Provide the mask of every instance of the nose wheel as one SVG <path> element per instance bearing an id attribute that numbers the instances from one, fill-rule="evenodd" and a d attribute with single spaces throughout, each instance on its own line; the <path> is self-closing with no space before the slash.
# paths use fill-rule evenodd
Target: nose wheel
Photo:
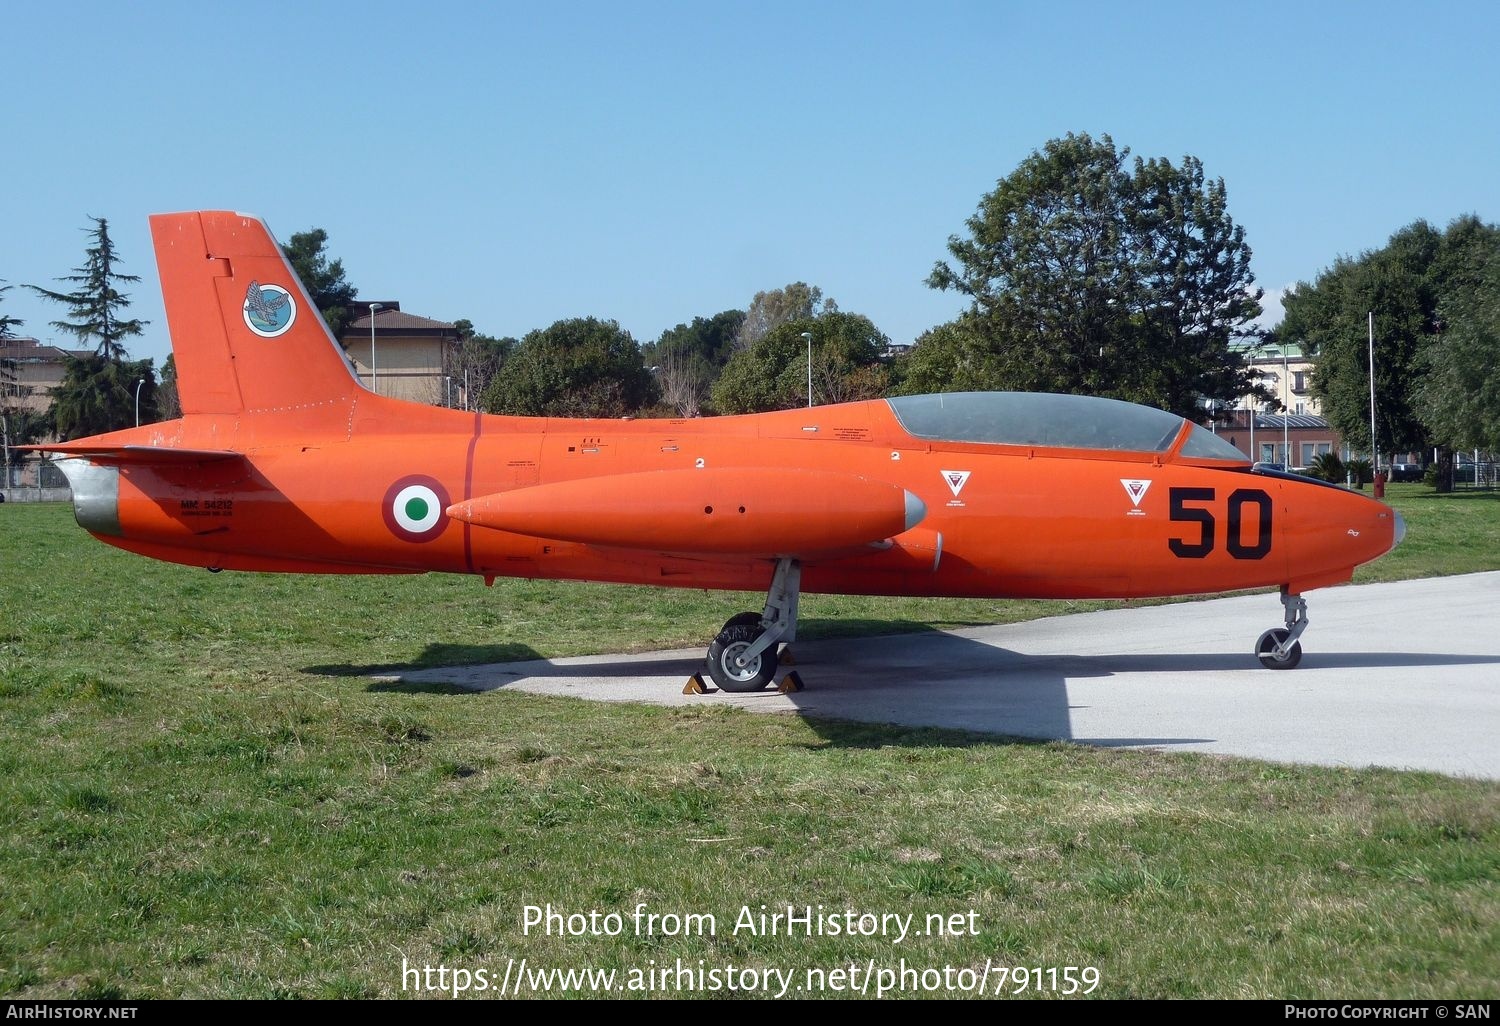
<path id="1" fill-rule="evenodd" d="M 1299 642 L 1286 643 L 1291 633 L 1286 629 L 1275 628 L 1265 631 L 1258 640 L 1255 652 L 1263 666 L 1270 669 L 1291 669 L 1296 667 L 1301 660 L 1302 650 Z"/>
<path id="2" fill-rule="evenodd" d="M 1261 634 L 1256 644 L 1256 655 L 1263 666 L 1269 669 L 1286 670 L 1295 668 L 1300 662 L 1302 651 L 1299 638 L 1308 625 L 1307 606 L 1306 600 L 1300 595 L 1291 594 L 1287 588 L 1281 590 L 1281 600 L 1285 609 L 1286 627 L 1270 629 Z"/>

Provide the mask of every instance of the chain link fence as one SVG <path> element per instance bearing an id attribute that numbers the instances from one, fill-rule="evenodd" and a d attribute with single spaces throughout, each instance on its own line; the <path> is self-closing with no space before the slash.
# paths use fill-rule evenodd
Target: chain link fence
<path id="1" fill-rule="evenodd" d="M 1454 468 L 1454 490 L 1493 490 L 1500 485 L 1500 463 L 1492 462 L 1475 462 L 1470 461 L 1456 464 Z"/>

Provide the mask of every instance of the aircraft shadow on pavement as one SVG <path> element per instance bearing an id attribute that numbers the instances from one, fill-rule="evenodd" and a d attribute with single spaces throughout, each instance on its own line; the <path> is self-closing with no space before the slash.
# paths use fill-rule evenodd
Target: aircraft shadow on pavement
<path id="1" fill-rule="evenodd" d="M 1105 676 L 1130 672 L 1184 673 L 1241 670 L 1260 670 L 1253 655 L 1246 653 L 1182 653 L 1108 656 L 1077 656 L 1061 655 L 1032 657 L 1055 662 L 1071 676 Z M 1490 665 L 1500 663 L 1500 656 L 1467 654 L 1400 652 L 1362 653 L 1342 652 L 1305 652 L 1299 670 L 1401 667 L 1430 667 L 1454 665 Z"/>
<path id="2" fill-rule="evenodd" d="M 522 684 L 524 690 L 609 700 L 676 703 L 726 701 L 749 708 L 792 705 L 830 745 L 852 748 L 903 742 L 886 730 L 875 736 L 856 724 L 897 725 L 914 744 L 991 743 L 1001 740 L 1070 740 L 1106 747 L 1206 744 L 1217 739 L 1200 737 L 1074 737 L 1067 682 L 1137 673 L 1199 675 L 1192 683 L 1208 690 L 1215 682 L 1204 674 L 1246 671 L 1281 679 L 1282 675 L 1259 667 L 1251 653 L 1027 654 L 960 635 L 929 631 L 924 633 L 797 641 L 793 649 L 796 668 L 808 690 L 783 696 L 776 690 L 682 698 L 681 687 L 694 672 L 709 680 L 699 652 L 675 652 L 586 662 L 545 660 L 525 645 L 430 646 L 410 666 L 308 667 L 305 672 L 332 675 L 395 675 L 401 679 L 371 682 L 368 690 L 475 694 Z M 1321 669 L 1500 664 L 1500 656 L 1428 653 L 1308 652 L 1296 674 Z M 939 740 L 930 735 L 933 729 L 983 735 L 965 742 L 955 735 Z"/>
<path id="3" fill-rule="evenodd" d="M 411 662 L 362 665 L 350 664 L 325 664 L 303 667 L 300 672 L 316 676 L 343 677 L 387 676 L 443 667 L 464 666 L 542 660 L 541 654 L 527 645 L 510 643 L 487 645 L 429 644 L 418 659 Z"/>
<path id="4" fill-rule="evenodd" d="M 854 724 L 896 724 L 907 732 L 970 731 L 985 735 L 967 743 L 993 743 L 1002 737 L 1028 740 L 1070 737 L 1066 678 L 1053 660 L 1031 657 L 962 637 L 930 631 L 924 633 L 797 642 L 794 648 L 812 688 L 786 697 L 831 744 L 854 747 L 893 743 L 889 730 L 872 740 L 869 726 L 856 728 Z M 693 673 L 705 672 L 702 654 L 679 652 L 583 663 L 536 659 L 432 669 L 429 652 L 409 668 L 370 667 L 368 673 L 400 673 L 401 682 L 372 682 L 370 690 L 412 690 L 477 693 L 510 687 L 523 682 L 551 695 L 576 693 L 545 686 L 549 682 L 591 684 L 592 696 L 631 701 L 681 700 L 681 687 Z M 703 702 L 729 700 L 744 707 L 779 704 L 780 692 L 771 690 L 728 695 L 712 692 L 695 700 Z M 351 673 L 350 667 L 313 667 L 308 672 Z M 912 737 L 912 743 L 932 744 L 933 737 Z M 951 693 L 959 684 L 968 693 L 962 696 Z M 921 710 L 938 711 L 938 716 L 920 716 Z M 1168 738 L 1140 743 L 1173 743 Z M 1108 674 L 1102 664 L 1094 673 Z"/>

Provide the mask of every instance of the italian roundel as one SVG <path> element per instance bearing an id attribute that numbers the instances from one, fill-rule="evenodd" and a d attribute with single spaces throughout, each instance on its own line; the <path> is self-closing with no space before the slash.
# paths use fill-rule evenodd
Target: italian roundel
<path id="1" fill-rule="evenodd" d="M 450 503 L 447 492 L 437 480 L 427 476 L 411 475 L 396 481 L 385 494 L 382 511 L 384 520 L 389 530 L 399 538 L 413 542 L 427 542 L 439 537 L 450 521 L 444 512 Z"/>

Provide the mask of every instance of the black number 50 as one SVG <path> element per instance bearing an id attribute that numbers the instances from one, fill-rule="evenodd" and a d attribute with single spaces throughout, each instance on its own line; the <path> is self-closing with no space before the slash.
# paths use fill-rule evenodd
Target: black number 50
<path id="1" fill-rule="evenodd" d="M 1227 499 L 1227 550 L 1234 559 L 1255 560 L 1264 558 L 1272 548 L 1272 501 L 1264 491 L 1257 489 L 1237 489 Z M 1175 522 L 1195 523 L 1199 525 L 1198 538 L 1172 538 L 1168 540 L 1169 549 L 1180 558 L 1202 559 L 1214 551 L 1216 540 L 1216 523 L 1214 513 L 1205 505 L 1190 506 L 1189 503 L 1213 504 L 1216 498 L 1216 489 L 1180 487 L 1169 489 L 1169 519 Z M 1247 544 L 1243 537 L 1246 506 L 1255 507 L 1255 541 Z"/>

